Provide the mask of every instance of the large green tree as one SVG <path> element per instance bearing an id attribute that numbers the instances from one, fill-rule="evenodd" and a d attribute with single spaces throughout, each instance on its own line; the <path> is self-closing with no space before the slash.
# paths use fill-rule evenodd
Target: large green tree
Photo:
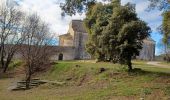
<path id="1" fill-rule="evenodd" d="M 150 30 L 150 29 L 145 22 L 141 21 L 137 16 L 134 5 L 133 5 L 129 3 L 124 6 L 120 6 L 120 2 L 111 2 L 113 3 L 106 4 L 98 3 L 92 6 L 87 12 L 85 22 L 86 29 L 88 30 L 89 36 L 89 40 L 86 47 L 88 52 L 100 61 L 114 61 L 119 63 L 128 65 L 130 71 L 132 69 L 131 60 L 133 56 L 137 56 L 139 54 L 139 50 L 142 49 L 142 45 L 143 39 L 147 38 L 149 36 Z"/>
<path id="2" fill-rule="evenodd" d="M 166 44 L 170 43 L 168 41 L 168 40 L 170 37 L 170 11 L 167 11 L 163 13 L 163 20 L 162 27 L 163 31 L 162 29 L 164 35 L 163 42 Z"/>
<path id="3" fill-rule="evenodd" d="M 170 62 L 170 51 L 169 53 L 170 45 L 170 11 L 166 11 L 162 14 L 163 16 L 162 29 L 163 39 L 162 39 L 165 46 L 165 51 L 164 60 L 168 62 Z"/>
<path id="4" fill-rule="evenodd" d="M 129 70 L 132 70 L 132 66 L 131 61 L 133 56 L 137 56 L 139 54 L 139 50 L 142 49 L 142 45 L 143 39 L 147 38 L 149 36 L 150 30 L 146 23 L 139 19 L 137 16 L 134 5 L 129 3 L 123 6 L 120 4 L 120 0 L 114 0 L 111 2 L 106 4 L 100 3 L 94 2 L 96 3 L 90 3 L 88 6 L 86 14 L 86 19 L 85 17 L 84 23 L 86 27 L 86 29 L 89 34 L 89 38 L 88 42 L 86 46 L 88 52 L 94 57 L 98 59 L 98 61 L 113 61 L 117 63 L 128 65 Z"/>

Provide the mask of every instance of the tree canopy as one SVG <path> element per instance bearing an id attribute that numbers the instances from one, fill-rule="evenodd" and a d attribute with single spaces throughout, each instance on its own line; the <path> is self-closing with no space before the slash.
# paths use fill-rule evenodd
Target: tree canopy
<path id="1" fill-rule="evenodd" d="M 66 14 L 71 16 L 76 14 L 77 13 L 81 14 L 82 13 L 87 11 L 88 9 L 89 8 L 95 4 L 96 4 L 98 0 L 65 0 L 65 3 L 61 3 L 60 6 L 63 11 L 62 15 L 64 16 Z M 121 1 L 119 0 L 100 0 L 104 2 L 106 1 L 111 2 L 111 1 L 114 2 Z"/>
<path id="2" fill-rule="evenodd" d="M 92 56 L 96 58 L 100 61 L 113 61 L 121 64 L 125 64 L 128 65 L 130 70 L 132 69 L 131 66 L 131 60 L 133 56 L 137 56 L 139 53 L 140 49 L 142 49 L 142 45 L 143 39 L 147 38 L 149 36 L 150 30 L 146 23 L 138 18 L 135 10 L 135 6 L 134 5 L 129 3 L 124 6 L 120 6 L 120 2 L 114 2 L 107 4 L 97 3 L 89 8 L 86 14 L 85 23 L 86 28 L 89 34 L 89 38 L 88 42 L 86 46 L 87 50 Z"/>
<path id="3" fill-rule="evenodd" d="M 168 41 L 168 40 L 170 36 L 170 11 L 167 11 L 163 13 L 163 21 L 162 25 L 164 37 L 163 38 L 163 42 L 166 44 L 170 43 Z"/>

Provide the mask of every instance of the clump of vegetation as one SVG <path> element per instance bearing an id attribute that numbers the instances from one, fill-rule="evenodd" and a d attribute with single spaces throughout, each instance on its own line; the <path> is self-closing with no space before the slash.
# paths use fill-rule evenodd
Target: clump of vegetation
<path id="1" fill-rule="evenodd" d="M 148 95 L 152 93 L 152 90 L 149 88 L 144 88 L 143 90 L 142 88 L 142 92 L 144 95 Z"/>
<path id="2" fill-rule="evenodd" d="M 20 60 L 14 60 L 14 61 L 10 63 L 9 68 L 11 70 L 12 70 L 22 65 L 24 63 Z"/>
<path id="3" fill-rule="evenodd" d="M 168 87 L 165 87 L 165 94 L 169 96 L 170 96 L 170 86 L 166 86 Z"/>

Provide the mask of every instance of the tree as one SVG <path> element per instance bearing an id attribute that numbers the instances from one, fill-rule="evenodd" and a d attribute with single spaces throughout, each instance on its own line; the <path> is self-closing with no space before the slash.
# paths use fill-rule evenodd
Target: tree
<path id="1" fill-rule="evenodd" d="M 12 60 L 14 55 L 17 50 L 17 45 L 18 45 L 22 43 L 22 40 L 19 36 L 20 34 L 19 30 L 21 30 L 22 21 L 23 17 L 24 17 L 22 12 L 17 9 L 18 8 L 13 5 L 10 5 L 5 2 L 2 2 L 0 5 L 0 60 L 1 68 L 2 68 L 4 73 L 6 72 L 9 65 Z"/>
<path id="2" fill-rule="evenodd" d="M 170 11 L 167 11 L 163 13 L 163 20 L 162 27 L 163 39 L 162 39 L 165 46 L 165 53 L 164 60 L 168 62 L 170 62 L 170 50 L 169 52 L 170 48 Z"/>
<path id="3" fill-rule="evenodd" d="M 87 12 L 85 21 L 85 25 L 88 31 L 89 35 L 89 40 L 87 46 L 86 46 L 88 51 L 92 54 L 100 61 L 114 61 L 119 63 L 128 65 L 130 71 L 131 69 L 132 71 L 131 61 L 132 57 L 137 55 L 139 54 L 139 50 L 142 49 L 142 45 L 143 39 L 147 38 L 149 36 L 150 30 L 146 23 L 137 18 L 137 15 L 135 11 L 134 5 L 130 4 L 129 3 L 124 6 L 120 6 L 120 2 L 113 3 L 113 2 L 110 4 L 104 5 L 100 3 L 94 6 Z"/>
<path id="4" fill-rule="evenodd" d="M 166 11 L 168 12 L 164 12 L 163 15 L 163 20 L 162 27 L 163 31 L 162 29 L 164 37 L 163 39 L 163 42 L 166 44 L 168 44 L 168 39 L 170 36 L 170 11 Z"/>
<path id="5" fill-rule="evenodd" d="M 25 64 L 25 70 L 26 78 L 25 76 L 26 84 L 26 88 L 28 89 L 30 88 L 30 84 L 32 76 L 32 75 L 43 67 L 50 62 L 50 56 L 51 52 L 49 47 L 50 43 L 49 30 L 48 25 L 40 19 L 40 18 L 37 14 L 34 14 L 27 16 L 23 26 L 24 27 L 24 31 L 21 35 L 24 41 L 23 40 L 23 44 L 20 49 L 21 49 L 21 53 L 23 58 L 23 60 Z"/>
<path id="6" fill-rule="evenodd" d="M 170 52 L 168 52 L 170 48 L 169 45 L 170 47 L 170 39 L 169 41 L 170 37 L 170 23 L 169 25 L 170 21 L 170 0 L 148 0 L 150 1 L 150 5 L 149 8 L 152 9 L 158 8 L 159 10 L 163 11 L 162 15 L 163 19 L 163 21 L 160 29 L 162 34 L 163 34 L 163 39 L 162 39 L 165 46 L 165 54 L 164 61 L 165 59 L 168 63 L 170 60 L 169 61 L 170 57 L 170 53 L 169 55 Z"/>
<path id="7" fill-rule="evenodd" d="M 61 3 L 60 6 L 63 11 L 61 15 L 63 16 L 67 15 L 71 16 L 76 14 L 77 13 L 81 14 L 85 12 L 90 8 L 92 8 L 90 7 L 94 5 L 99 1 L 97 0 L 65 0 L 65 3 Z M 121 0 L 102 0 L 100 1 L 107 2 L 105 1 L 110 2 L 118 2 Z"/>
<path id="8" fill-rule="evenodd" d="M 137 55 L 139 54 L 139 50 L 142 49 L 143 38 L 144 39 L 148 37 L 150 32 L 150 29 L 144 21 L 140 20 L 137 16 L 134 5 L 129 3 L 123 6 L 120 4 L 120 0 L 113 0 L 113 1 L 107 4 L 98 3 L 94 3 L 93 5 L 88 6 L 88 8 L 86 14 L 85 23 L 86 29 L 89 34 L 89 38 L 88 42 L 86 46 L 88 52 L 100 61 L 113 61 L 121 64 L 125 64 L 128 65 L 129 70 L 132 70 L 132 66 L 131 61 L 132 57 Z M 73 8 L 76 9 L 78 8 Z"/>

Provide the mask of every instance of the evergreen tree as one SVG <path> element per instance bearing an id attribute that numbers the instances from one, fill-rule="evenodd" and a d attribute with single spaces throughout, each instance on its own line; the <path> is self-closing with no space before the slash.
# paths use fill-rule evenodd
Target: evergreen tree
<path id="1" fill-rule="evenodd" d="M 135 6 L 133 4 L 127 3 L 127 4 L 123 6 L 120 4 L 120 0 L 110 0 L 112 1 L 106 4 L 100 3 L 98 3 L 93 0 L 84 0 L 82 3 L 78 2 L 69 3 L 69 4 L 73 4 L 75 3 L 79 5 L 80 4 L 81 6 L 85 1 L 89 1 L 88 3 L 86 2 L 86 17 L 84 21 L 85 26 L 87 31 L 89 35 L 89 39 L 88 42 L 86 46 L 87 51 L 95 58 L 99 61 L 109 61 L 122 64 L 128 65 L 129 70 L 132 70 L 132 66 L 131 61 L 133 56 L 137 56 L 142 48 L 143 39 L 147 38 L 149 36 L 150 30 L 146 23 L 138 18 L 135 10 Z M 68 15 L 75 14 L 70 11 L 72 11 L 76 13 L 76 11 L 82 11 L 84 6 L 82 6 L 82 9 L 80 9 L 73 5 L 74 6 L 68 9 L 63 9 Z M 68 1 L 65 6 L 62 7 L 67 8 L 68 8 Z"/>
<path id="2" fill-rule="evenodd" d="M 98 3 L 89 9 L 86 15 L 85 23 L 86 29 L 87 29 L 89 34 L 89 38 L 88 42 L 86 46 L 88 52 L 100 61 L 112 61 L 117 62 L 121 64 L 125 64 L 129 66 L 129 70 L 133 69 L 132 68 L 131 64 L 131 60 L 133 56 L 137 56 L 139 53 L 140 49 L 142 49 L 142 45 L 143 39 L 147 38 L 149 36 L 150 30 L 150 29 L 145 22 L 140 20 L 137 16 L 134 5 L 129 3 L 124 6 L 120 6 L 120 2 L 111 2 L 113 3 L 106 4 Z"/>

